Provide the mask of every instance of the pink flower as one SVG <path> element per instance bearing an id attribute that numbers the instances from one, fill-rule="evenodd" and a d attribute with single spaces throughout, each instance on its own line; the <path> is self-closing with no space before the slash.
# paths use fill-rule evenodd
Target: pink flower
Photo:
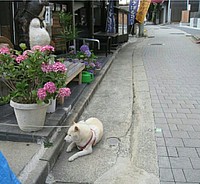
<path id="1" fill-rule="evenodd" d="M 70 96 L 71 92 L 69 88 L 60 88 L 59 91 L 58 97 L 65 97 L 66 95 L 66 97 Z"/>
<path id="2" fill-rule="evenodd" d="M 16 60 L 17 56 L 15 55 L 11 55 L 11 59 L 12 58 Z"/>
<path id="3" fill-rule="evenodd" d="M 53 52 L 55 50 L 54 47 L 53 47 L 49 45 L 45 45 L 47 46 L 43 46 L 40 50 L 42 52 L 48 51 L 52 51 Z"/>
<path id="4" fill-rule="evenodd" d="M 4 47 L 0 48 L 0 54 L 10 54 L 10 49 L 7 47 Z"/>
<path id="5" fill-rule="evenodd" d="M 56 91 L 56 87 L 54 83 L 52 82 L 47 82 L 44 86 L 44 88 L 47 92 L 52 93 L 54 93 Z"/>
<path id="6" fill-rule="evenodd" d="M 19 55 L 16 59 L 17 64 L 18 63 L 20 63 L 24 60 L 27 59 L 27 56 L 21 55 Z"/>
<path id="7" fill-rule="evenodd" d="M 44 88 L 40 88 L 39 90 L 38 88 L 37 95 L 40 100 L 44 100 L 46 97 L 47 96 L 46 91 Z"/>
<path id="8" fill-rule="evenodd" d="M 43 72 L 48 73 L 48 72 L 52 72 L 53 68 L 52 69 L 52 65 L 48 64 L 44 64 L 46 63 L 42 64 L 41 68 Z"/>
<path id="9" fill-rule="evenodd" d="M 39 52 L 42 48 L 42 46 L 38 45 L 34 45 L 36 46 L 33 46 L 32 50 L 35 51 L 35 50 L 39 50 Z"/>
<path id="10" fill-rule="evenodd" d="M 29 56 L 27 55 L 34 52 L 31 50 L 26 50 L 23 52 L 23 56 Z"/>
<path id="11" fill-rule="evenodd" d="M 55 62 L 52 67 L 52 70 L 55 72 L 61 71 L 62 72 L 66 72 L 66 70 L 67 70 L 65 65 L 63 63 L 59 62 Z"/>

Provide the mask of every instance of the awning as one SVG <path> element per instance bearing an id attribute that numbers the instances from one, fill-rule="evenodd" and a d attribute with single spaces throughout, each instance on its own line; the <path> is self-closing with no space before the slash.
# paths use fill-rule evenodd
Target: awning
<path id="1" fill-rule="evenodd" d="M 165 1 L 163 0 L 151 0 L 151 3 L 163 3 Z"/>

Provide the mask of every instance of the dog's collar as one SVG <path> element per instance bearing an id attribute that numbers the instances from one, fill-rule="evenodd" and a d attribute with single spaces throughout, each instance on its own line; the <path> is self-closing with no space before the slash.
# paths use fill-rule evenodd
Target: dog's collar
<path id="1" fill-rule="evenodd" d="M 83 150 L 89 145 L 91 141 L 93 141 L 92 144 L 93 145 L 95 145 L 96 138 L 94 130 L 93 131 L 91 128 L 92 134 L 89 140 L 83 147 L 79 146 L 77 146 L 79 150 Z"/>

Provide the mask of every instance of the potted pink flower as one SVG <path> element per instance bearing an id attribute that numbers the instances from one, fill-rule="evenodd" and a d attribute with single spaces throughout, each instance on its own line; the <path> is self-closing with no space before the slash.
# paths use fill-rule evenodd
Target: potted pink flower
<path id="1" fill-rule="evenodd" d="M 10 91 L 10 95 L 11 99 L 10 104 L 15 109 L 15 115 L 17 115 L 19 110 L 22 109 L 20 105 L 26 106 L 27 105 L 32 106 L 26 108 L 30 109 L 34 108 L 32 107 L 40 108 L 39 113 L 34 118 L 32 123 L 29 127 L 25 125 L 19 125 L 20 128 L 25 131 L 35 131 L 40 129 L 43 127 L 41 126 L 33 124 L 40 120 L 35 120 L 35 118 L 39 116 L 40 113 L 44 115 L 42 119 L 44 125 L 46 111 L 50 100 L 59 97 L 69 96 L 71 92 L 69 88 L 65 87 L 65 83 L 67 76 L 66 72 L 67 70 L 62 60 L 56 60 L 53 54 L 55 48 L 49 45 L 43 46 L 35 46 L 30 50 L 25 50 L 26 48 L 25 44 L 19 44 L 22 50 L 20 51 L 15 50 L 4 47 L 0 49 L 0 76 L 2 81 L 9 87 Z M 23 113 L 22 117 L 23 117 L 21 121 L 25 122 Z M 17 117 L 17 120 L 21 119 Z M 43 110 L 40 109 L 43 108 Z"/>

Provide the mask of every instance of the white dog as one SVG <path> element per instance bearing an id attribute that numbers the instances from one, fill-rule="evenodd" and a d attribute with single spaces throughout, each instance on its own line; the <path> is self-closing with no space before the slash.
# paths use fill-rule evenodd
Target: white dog
<path id="1" fill-rule="evenodd" d="M 71 142 L 66 151 L 69 152 L 71 152 L 73 148 L 77 146 L 77 148 L 82 151 L 80 151 L 71 156 L 71 157 L 67 160 L 72 161 L 81 156 L 83 156 L 92 153 L 92 146 L 96 145 L 101 139 L 103 135 L 103 125 L 101 121 L 96 118 L 90 118 L 85 121 L 81 121 L 77 123 L 75 123 L 69 128 L 67 136 L 65 137 L 65 141 L 67 142 Z"/>

